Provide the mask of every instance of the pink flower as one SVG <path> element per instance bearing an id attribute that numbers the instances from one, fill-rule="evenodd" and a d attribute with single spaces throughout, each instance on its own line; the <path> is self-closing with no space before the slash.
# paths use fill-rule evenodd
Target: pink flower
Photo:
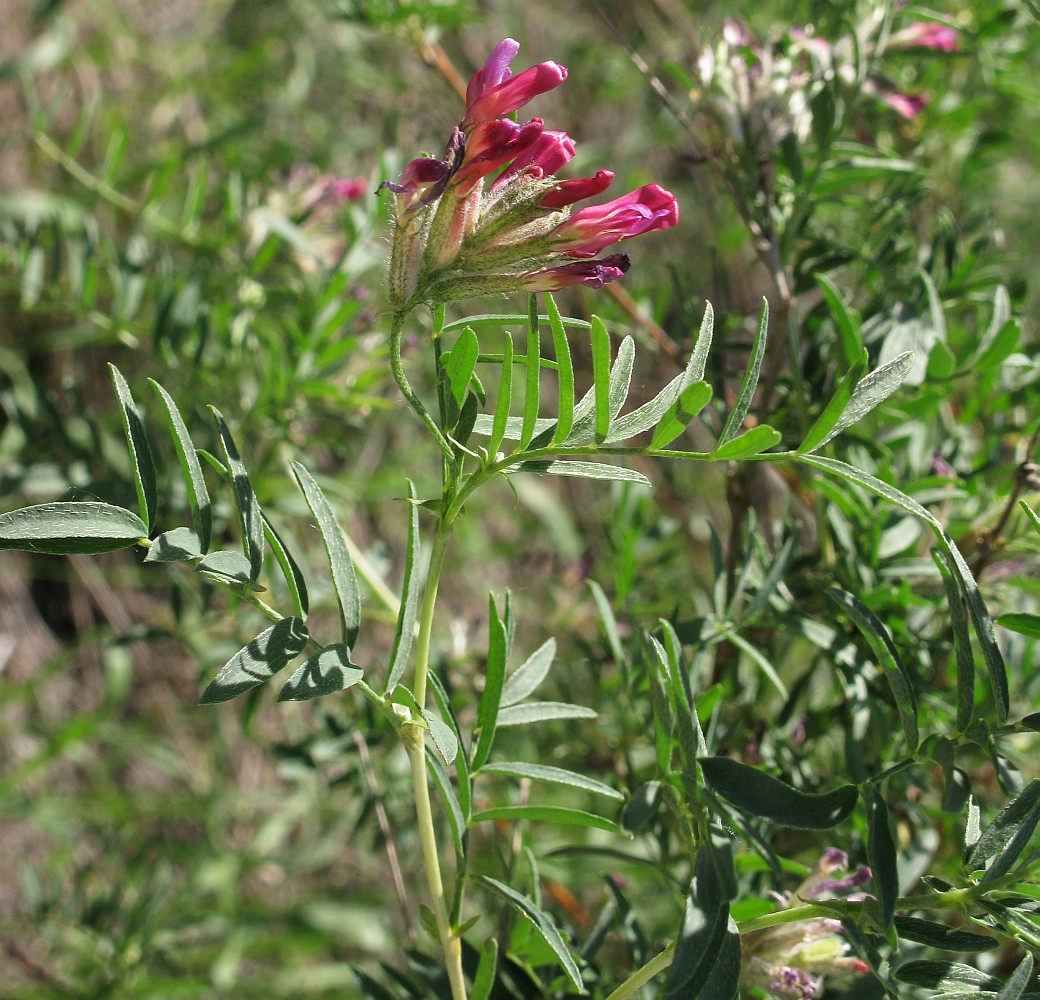
<path id="1" fill-rule="evenodd" d="M 959 51 L 958 33 L 956 29 L 938 22 L 930 21 L 928 22 L 915 22 L 890 37 L 888 43 L 889 48 L 913 48 L 930 49 L 948 52 Z"/>
<path id="2" fill-rule="evenodd" d="M 496 46 L 483 67 L 471 79 L 467 88 L 467 110 L 460 126 L 468 133 L 475 125 L 502 117 L 520 108 L 536 96 L 549 91 L 560 85 L 567 78 L 567 69 L 554 62 L 546 62 L 533 66 L 514 77 L 509 68 L 520 47 L 515 40 L 506 38 Z"/>
<path id="3" fill-rule="evenodd" d="M 551 234 L 557 250 L 579 259 L 595 257 L 607 245 L 645 233 L 670 228 L 678 224 L 678 207 L 675 197 L 668 191 L 656 184 L 651 184 L 605 204 L 582 209 L 560 224 Z"/>
<path id="4" fill-rule="evenodd" d="M 539 201 L 539 205 L 544 208 L 559 209 L 573 204 L 578 201 L 598 195 L 607 189 L 615 176 L 612 171 L 601 170 L 593 177 L 562 181 L 551 191 Z"/>
<path id="5" fill-rule="evenodd" d="M 610 282 L 617 280 L 627 272 L 631 264 L 631 257 L 627 254 L 617 254 L 598 260 L 585 260 L 526 274 L 521 277 L 521 289 L 530 292 L 548 292 L 579 284 L 597 289 Z"/>
<path id="6" fill-rule="evenodd" d="M 512 164 L 495 180 L 492 189 L 498 188 L 507 181 L 525 171 L 538 178 L 553 175 L 574 157 L 576 150 L 573 142 L 566 132 L 547 130 L 541 133 L 537 140 L 513 160 Z"/>
<path id="7" fill-rule="evenodd" d="M 520 126 L 506 118 L 483 122 L 475 126 L 467 138 L 462 163 L 450 182 L 460 198 L 466 197 L 482 179 L 496 169 L 524 152 L 536 142 L 542 134 L 542 121 L 536 118 Z"/>

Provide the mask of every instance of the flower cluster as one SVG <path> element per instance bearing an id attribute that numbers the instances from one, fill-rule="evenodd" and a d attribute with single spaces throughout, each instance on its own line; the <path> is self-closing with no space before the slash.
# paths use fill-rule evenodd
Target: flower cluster
<path id="1" fill-rule="evenodd" d="M 929 50 L 948 53 L 959 51 L 958 31 L 940 22 L 914 22 L 885 37 L 886 5 L 874 3 L 857 22 L 855 37 L 849 36 L 832 43 L 817 35 L 812 26 L 790 28 L 782 37 L 764 41 L 753 36 L 738 20 L 726 20 L 719 42 L 702 50 L 697 59 L 698 88 L 690 94 L 701 112 L 717 126 L 732 145 L 769 156 L 789 134 L 804 142 L 812 128 L 811 101 L 820 88 L 835 79 L 889 106 L 906 119 L 914 118 L 928 103 L 927 96 L 903 93 L 885 77 L 873 72 L 863 75 L 864 57 L 880 57 L 884 52 Z"/>
<path id="2" fill-rule="evenodd" d="M 623 276 L 631 262 L 626 253 L 597 257 L 604 248 L 637 235 L 674 226 L 679 219 L 675 196 L 654 183 L 607 203 L 573 211 L 577 202 L 604 193 L 615 175 L 605 169 L 588 178 L 561 180 L 554 175 L 576 155 L 573 141 L 563 132 L 544 129 L 541 118 L 519 123 L 508 117 L 535 97 L 559 86 L 568 76 L 565 67 L 546 61 L 513 76 L 509 68 L 519 49 L 517 41 L 504 39 L 468 84 L 465 115 L 453 132 L 442 159 L 423 157 L 407 163 L 399 180 L 380 185 L 394 194 L 395 230 L 389 277 L 391 305 L 400 313 L 423 301 L 445 302 L 478 294 L 551 291 L 579 283 L 596 289 Z"/>
<path id="3" fill-rule="evenodd" d="M 776 997 L 803 1000 L 822 996 L 824 975 L 868 972 L 866 964 L 851 955 L 839 920 L 818 917 L 750 932 L 742 937 L 742 981 L 747 988 L 759 988 Z M 847 868 L 848 856 L 837 848 L 828 848 L 796 892 L 780 898 L 784 905 L 789 906 L 857 888 L 870 880 L 871 870 L 865 866 L 843 878 L 831 877 Z"/>

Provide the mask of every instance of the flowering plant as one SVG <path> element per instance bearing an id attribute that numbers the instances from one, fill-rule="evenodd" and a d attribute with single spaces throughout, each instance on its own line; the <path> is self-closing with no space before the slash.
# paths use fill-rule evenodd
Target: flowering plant
<path id="1" fill-rule="evenodd" d="M 769 306 L 763 309 L 738 386 L 708 369 L 715 311 L 706 304 L 687 364 L 650 399 L 627 409 L 636 356 L 633 338 L 614 341 L 602 320 L 563 316 L 550 292 L 576 285 L 595 290 L 622 277 L 632 263 L 627 253 L 600 255 L 615 244 L 678 224 L 677 199 L 655 183 L 602 204 L 579 205 L 606 192 L 614 174 L 560 178 L 576 149 L 566 133 L 508 117 L 566 80 L 566 69 L 550 61 L 511 75 L 518 43 L 506 38 L 469 81 L 465 109 L 441 157 L 413 158 L 387 189 L 395 227 L 389 264 L 390 366 L 398 390 L 440 454 L 440 489 L 428 497 L 406 482 L 407 528 L 399 595 L 347 538 L 317 477 L 294 461 L 292 471 L 325 551 L 336 635 L 311 617 L 306 575 L 261 503 L 226 420 L 215 410 L 219 456 L 196 448 L 173 397 L 155 385 L 191 523 L 158 532 L 160 481 L 141 409 L 119 370 L 111 370 L 133 470 L 137 511 L 96 501 L 37 505 L 0 515 L 0 547 L 66 555 L 146 546 L 148 562 L 179 563 L 270 619 L 272 624 L 229 658 L 202 692 L 205 705 L 255 695 L 298 660 L 277 694 L 282 703 L 335 698 L 356 727 L 358 757 L 367 768 L 366 731 L 406 761 L 415 820 L 397 829 L 414 846 L 426 889 L 409 887 L 391 850 L 403 910 L 428 932 L 438 959 L 410 951 L 411 975 L 388 973 L 408 996 L 479 1000 L 588 992 L 625 1000 L 659 977 L 665 998 L 815 997 L 844 977 L 890 992 L 967 982 L 1006 1000 L 1023 997 L 1033 970 L 1027 958 L 1006 985 L 971 967 L 904 957 L 913 944 L 983 951 L 1000 935 L 1036 951 L 1035 887 L 1027 845 L 1040 819 L 1040 779 L 1018 785 L 1004 745 L 1037 729 L 1035 716 L 1016 720 L 1004 657 L 974 572 L 933 510 L 872 473 L 862 445 L 851 465 L 820 452 L 913 377 L 918 360 L 895 339 L 869 374 L 864 332 L 834 289 L 824 285 L 850 357 L 826 396 L 801 398 L 800 420 L 774 418 L 778 368 L 765 381 Z M 623 760 L 602 781 L 542 753 L 537 760 L 501 759 L 507 732 L 562 720 L 578 727 L 596 714 L 583 703 L 533 700 L 556 658 L 551 637 L 514 666 L 515 612 L 512 596 L 489 599 L 487 648 L 479 672 L 439 669 L 434 647 L 442 576 L 459 571 L 448 557 L 453 530 L 485 485 L 528 473 L 647 487 L 650 460 L 772 470 L 778 463 L 840 483 L 859 501 L 872 493 L 933 533 L 936 576 L 949 600 L 952 640 L 932 686 L 910 667 L 875 608 L 840 585 L 826 589 L 844 631 L 821 621 L 819 589 L 800 604 L 794 590 L 833 561 L 823 544 L 797 569 L 798 534 L 762 539 L 736 517 L 725 565 L 720 540 L 711 538 L 712 606 L 644 629 L 619 622 L 600 588 L 592 592 L 617 674 L 615 727 L 629 732 Z M 579 849 L 586 860 L 641 865 L 664 877 L 668 925 L 651 943 L 636 921 L 623 878 L 609 879 L 610 902 L 578 948 L 583 903 L 537 870 L 539 858 L 511 832 L 544 822 L 591 832 Z M 768 173 L 774 154 L 818 130 L 818 110 L 796 100 L 811 40 L 788 66 L 769 62 L 740 28 L 729 25 L 719 76 L 776 127 L 732 132 L 742 159 Z M 927 852 L 923 837 L 904 849 L 903 830 L 932 771 L 942 775 L 944 811 L 965 816 L 957 885 L 932 878 L 918 896 L 906 895 L 904 867 Z M 359 194 L 359 185 L 300 171 L 266 208 L 326 235 L 332 209 Z M 768 223 L 775 201 L 750 199 L 761 217 L 758 248 L 776 259 L 777 293 L 794 364 L 798 357 L 795 269 Z M 804 770 L 792 753 L 814 738 L 813 721 L 833 714 L 845 720 L 846 781 L 826 769 Z M 403 358 L 405 323 L 423 306 L 433 313 L 428 378 L 413 389 Z M 965 762 L 984 752 L 1012 801 L 984 826 Z M 445 307 L 471 296 L 528 293 L 527 312 L 448 319 Z M 362 587 L 395 625 L 386 649 L 363 635 Z M 787 857 L 814 854 L 838 830 L 866 863 L 844 878 L 848 854 L 830 847 L 810 871 Z M 989 363 L 1008 339 L 1008 306 L 997 296 L 991 340 L 976 361 Z M 612 927 L 631 949 L 621 975 L 596 958 Z M 775 728 L 719 721 L 749 701 L 760 714 L 779 706 Z M 588 391 L 578 397 L 571 345 L 587 337 L 592 369 Z M 918 30 L 889 42 L 949 51 L 948 37 Z M 769 627 L 792 654 L 780 671 L 757 640 Z M 973 931 L 909 915 L 918 910 L 957 914 Z M 574 935 L 560 928 L 543 888 L 574 921 Z M 244 305 L 261 310 L 262 288 L 242 282 Z M 789 76 L 784 86 L 758 88 L 771 65 Z M 358 970 L 365 997 L 385 997 L 386 989 Z M 919 784 L 895 809 L 889 804 L 910 774 Z M 795 892 L 779 893 L 787 869 L 805 876 Z M 277 228 L 258 214 L 253 239 L 266 240 Z M 222 508 L 209 498 L 213 477 L 231 498 Z M 238 523 L 233 531 L 213 528 L 225 507 Z M 615 848 L 621 836 L 639 838 L 639 855 Z M 503 780 L 517 783 L 506 805 L 495 795 Z M 735 663 L 725 686 L 712 675 Z M 563 788 L 564 799 L 529 790 Z M 1035 620 L 1011 622 L 1037 635 Z M 235 533 L 241 548 L 218 547 Z M 885 735 L 872 744 L 868 723 Z M 603 801 L 625 804 L 610 816 Z M 393 846 L 384 812 L 380 831 Z"/>

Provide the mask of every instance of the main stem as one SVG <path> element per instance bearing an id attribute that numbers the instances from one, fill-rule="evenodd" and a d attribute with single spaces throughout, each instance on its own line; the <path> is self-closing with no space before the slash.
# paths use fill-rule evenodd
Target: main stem
<path id="1" fill-rule="evenodd" d="M 461 940 L 452 928 L 440 865 L 440 857 L 430 795 L 430 784 L 427 772 L 424 723 L 419 719 L 401 726 L 401 736 L 409 757 L 417 827 L 428 888 L 431 899 L 439 943 L 452 994 L 453 1000 L 468 1000 L 461 960 Z M 438 586 L 454 517 L 445 511 L 436 529 L 424 590 L 416 647 L 415 672 L 412 693 L 420 709 L 425 706 L 429 669 L 431 639 Z M 404 398 L 437 443 L 444 457 L 445 507 L 457 480 L 459 466 L 454 452 L 438 425 L 411 388 L 404 370 L 401 354 L 403 316 L 395 313 L 391 331 L 390 350 L 391 370 Z"/>

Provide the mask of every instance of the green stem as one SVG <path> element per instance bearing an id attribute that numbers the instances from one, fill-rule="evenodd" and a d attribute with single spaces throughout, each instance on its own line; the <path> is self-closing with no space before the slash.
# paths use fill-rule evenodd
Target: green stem
<path id="1" fill-rule="evenodd" d="M 453 1000 L 466 1000 L 467 992 L 461 962 L 461 941 L 451 927 L 440 868 L 440 860 L 429 792 L 429 782 L 427 774 L 424 729 L 414 724 L 402 726 L 401 734 L 409 756 L 418 830 L 424 865 L 442 954 L 450 984 Z"/>
<path id="2" fill-rule="evenodd" d="M 391 371 L 402 394 L 416 415 L 428 430 L 440 449 L 446 463 L 447 481 L 454 482 L 458 475 L 458 460 L 451 445 L 432 416 L 412 388 L 405 372 L 401 355 L 404 313 L 395 313 L 392 320 L 389 347 Z"/>
<path id="3" fill-rule="evenodd" d="M 608 996 L 606 1000 L 626 1000 L 655 976 L 669 967 L 673 963 L 676 945 L 672 943 L 663 951 L 657 955 L 638 970 Z"/>

